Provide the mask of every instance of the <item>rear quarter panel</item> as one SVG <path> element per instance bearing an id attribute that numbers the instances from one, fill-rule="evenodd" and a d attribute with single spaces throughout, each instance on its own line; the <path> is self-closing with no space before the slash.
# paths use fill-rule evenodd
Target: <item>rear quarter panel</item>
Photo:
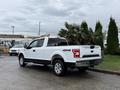
<path id="1" fill-rule="evenodd" d="M 72 49 L 74 48 L 75 49 L 79 49 L 79 47 L 71 46 L 58 46 L 54 47 L 45 47 L 43 52 L 45 56 L 44 55 L 44 59 L 46 59 L 51 60 L 54 55 L 59 55 L 63 58 L 65 62 L 76 62 L 76 59 L 74 58 L 73 57 Z M 64 51 L 64 50 L 68 50 L 69 51 Z"/>
<path id="2" fill-rule="evenodd" d="M 46 49 L 44 53 L 48 55 L 44 58 L 52 59 L 53 56 L 58 54 L 58 55 L 62 56 L 65 62 L 69 62 L 74 63 L 77 61 L 88 60 L 94 60 L 101 59 L 101 48 L 99 46 L 95 46 L 95 48 L 93 49 L 88 48 L 91 46 L 85 45 L 81 46 L 83 45 L 79 46 L 63 46 L 49 47 L 44 48 Z M 80 49 L 80 58 L 74 58 L 73 54 L 72 49 Z M 100 56 L 96 57 L 91 57 L 83 58 L 84 55 L 96 55 L 97 54 Z M 92 53 L 90 52 L 93 51 Z M 65 50 L 67 51 L 64 51 Z"/>

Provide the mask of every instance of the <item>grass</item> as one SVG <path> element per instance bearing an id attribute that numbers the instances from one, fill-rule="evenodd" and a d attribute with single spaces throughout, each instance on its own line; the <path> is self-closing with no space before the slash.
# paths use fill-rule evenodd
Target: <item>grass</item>
<path id="1" fill-rule="evenodd" d="M 105 55 L 102 63 L 98 66 L 96 67 L 98 68 L 108 70 L 120 71 L 120 56 L 110 55 Z"/>

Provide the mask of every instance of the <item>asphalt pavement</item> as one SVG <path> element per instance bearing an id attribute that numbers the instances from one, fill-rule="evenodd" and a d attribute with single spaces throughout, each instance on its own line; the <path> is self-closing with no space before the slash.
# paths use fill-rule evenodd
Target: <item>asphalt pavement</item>
<path id="1" fill-rule="evenodd" d="M 66 76 L 62 77 L 58 77 L 53 74 L 51 68 L 49 67 L 44 67 L 40 65 L 30 64 L 27 67 L 23 68 L 19 67 L 18 60 L 19 59 L 15 56 L 0 56 L 0 90 L 120 90 L 120 76 L 114 75 L 112 75 L 100 73 L 90 71 L 84 72 L 79 72 L 76 70 L 69 70 Z"/>

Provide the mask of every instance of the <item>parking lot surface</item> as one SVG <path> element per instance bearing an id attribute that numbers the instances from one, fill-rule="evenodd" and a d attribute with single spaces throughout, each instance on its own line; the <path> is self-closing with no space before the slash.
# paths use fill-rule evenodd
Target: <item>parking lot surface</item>
<path id="1" fill-rule="evenodd" d="M 19 67 L 18 62 L 18 60 L 16 56 L 0 56 L 0 90 L 120 90 L 120 76 L 115 75 L 111 75 L 107 74 L 99 73 L 88 71 L 84 73 L 83 72 L 79 72 L 76 70 L 69 70 L 66 76 L 62 77 L 58 77 L 53 74 L 52 75 L 52 71 L 50 67 L 45 67 L 38 65 L 33 64 L 29 64 L 27 67 L 23 68 Z"/>

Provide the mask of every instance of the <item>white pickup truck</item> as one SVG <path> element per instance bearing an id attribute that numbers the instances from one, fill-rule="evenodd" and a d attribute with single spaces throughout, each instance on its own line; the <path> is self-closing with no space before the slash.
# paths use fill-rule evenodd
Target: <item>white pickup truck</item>
<path id="1" fill-rule="evenodd" d="M 29 45 L 25 45 L 24 48 L 25 49 L 21 49 L 18 56 L 19 56 L 19 64 L 21 67 L 25 67 L 29 62 L 40 64 L 47 65 L 51 65 L 53 66 L 53 70 L 55 74 L 59 76 L 64 75 L 68 67 L 77 68 L 80 70 L 82 69 L 85 70 L 89 67 L 92 67 L 99 64 L 101 61 L 101 50 L 100 46 L 92 45 L 68 45 L 68 43 L 66 39 L 61 37 L 53 37 L 49 36 L 47 37 L 43 37 L 33 40 Z"/>

